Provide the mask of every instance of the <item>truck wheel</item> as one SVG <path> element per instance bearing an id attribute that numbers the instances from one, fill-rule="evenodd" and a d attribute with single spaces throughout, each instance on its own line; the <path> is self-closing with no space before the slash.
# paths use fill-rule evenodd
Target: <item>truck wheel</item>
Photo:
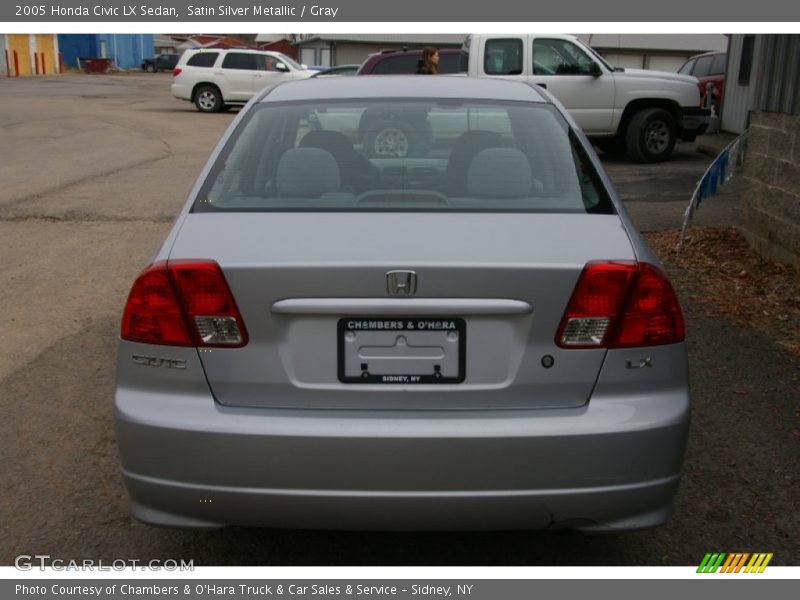
<path id="1" fill-rule="evenodd" d="M 658 108 L 648 108 L 640 111 L 634 115 L 629 124 L 626 133 L 626 145 L 629 156 L 637 162 L 648 163 L 664 161 L 672 154 L 677 138 L 677 129 L 674 117 L 666 110 Z"/>
<path id="2" fill-rule="evenodd" d="M 146 70 L 148 73 L 152 73 L 156 72 L 156 68 L 154 64 L 150 63 L 146 65 Z"/>
<path id="3" fill-rule="evenodd" d="M 199 87 L 196 91 L 194 97 L 194 102 L 198 110 L 202 112 L 220 112 L 224 105 L 221 94 L 217 88 L 209 85 L 205 85 Z"/>

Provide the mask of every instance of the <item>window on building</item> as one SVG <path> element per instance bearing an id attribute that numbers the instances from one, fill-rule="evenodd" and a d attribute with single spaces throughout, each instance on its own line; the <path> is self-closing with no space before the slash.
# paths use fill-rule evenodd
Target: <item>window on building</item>
<path id="1" fill-rule="evenodd" d="M 316 58 L 316 48 L 301 48 L 299 57 L 301 63 L 308 65 L 314 65 L 318 64 Z"/>
<path id="2" fill-rule="evenodd" d="M 742 48 L 739 68 L 738 83 L 741 85 L 749 85 L 753 59 L 755 35 L 748 35 L 743 37 L 742 44 Z"/>
<path id="3" fill-rule="evenodd" d="M 330 48 L 320 48 L 320 58 L 318 64 L 324 66 L 331 66 L 331 52 Z"/>

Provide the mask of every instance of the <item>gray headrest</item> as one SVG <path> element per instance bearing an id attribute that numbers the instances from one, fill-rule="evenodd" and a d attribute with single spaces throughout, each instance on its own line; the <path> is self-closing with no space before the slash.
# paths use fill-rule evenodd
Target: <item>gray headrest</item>
<path id="1" fill-rule="evenodd" d="M 532 188 L 532 176 L 529 162 L 524 153 L 515 148 L 488 148 L 478 153 L 472 161 L 467 176 L 467 192 L 469 196 L 481 198 L 489 197 L 500 198 L 509 198 L 530 196 Z"/>
<path id="2" fill-rule="evenodd" d="M 307 198 L 316 198 L 326 193 L 339 191 L 341 186 L 339 168 L 332 154 L 324 149 L 310 148 L 294 148 L 284 153 L 278 164 L 276 178 L 277 195 L 284 197 Z"/>

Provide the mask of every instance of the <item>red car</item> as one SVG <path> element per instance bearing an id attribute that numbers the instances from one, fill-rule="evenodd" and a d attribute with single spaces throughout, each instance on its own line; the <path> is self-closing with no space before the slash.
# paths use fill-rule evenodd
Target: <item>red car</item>
<path id="1" fill-rule="evenodd" d="M 692 57 L 680 68 L 679 73 L 696 77 L 699 82 L 702 103 L 706 107 L 706 86 L 709 82 L 713 84 L 711 103 L 715 109 L 715 113 L 719 116 L 724 94 L 724 87 L 727 64 L 727 54 L 723 52 L 709 52 Z"/>
<path id="2" fill-rule="evenodd" d="M 356 73 L 358 75 L 404 75 L 416 73 L 422 54 L 422 48 L 417 49 L 389 50 L 369 55 Z M 467 71 L 467 55 L 461 49 L 453 48 L 443 48 L 438 51 L 440 55 L 439 70 L 440 74 L 451 74 Z"/>

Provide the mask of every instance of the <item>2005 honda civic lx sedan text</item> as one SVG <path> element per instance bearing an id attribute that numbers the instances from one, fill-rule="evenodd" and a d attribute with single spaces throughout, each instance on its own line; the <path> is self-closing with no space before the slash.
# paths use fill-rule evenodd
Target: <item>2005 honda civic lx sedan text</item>
<path id="1" fill-rule="evenodd" d="M 567 527 L 600 532 L 656 526 L 670 518 L 690 422 L 684 321 L 673 289 L 625 213 L 592 149 L 569 116 L 547 92 L 521 82 L 406 76 L 290 81 L 262 91 L 235 119 L 209 161 L 161 249 L 133 285 L 123 315 L 115 402 L 118 445 L 133 515 L 144 522 L 166 526 L 211 527 L 233 524 L 274 527 L 406 530 L 510 529 Z"/>

